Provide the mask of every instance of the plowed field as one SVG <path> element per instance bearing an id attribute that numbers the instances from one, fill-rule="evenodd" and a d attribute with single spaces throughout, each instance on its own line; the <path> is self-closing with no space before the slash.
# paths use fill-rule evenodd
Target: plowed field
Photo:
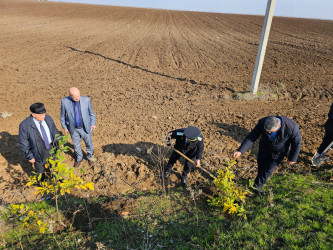
<path id="1" fill-rule="evenodd" d="M 95 191 L 90 195 L 109 195 L 137 190 L 147 190 L 160 189 L 159 166 L 146 151 L 150 148 L 161 159 L 166 161 L 170 152 L 163 154 L 164 135 L 170 130 L 191 125 L 197 126 L 202 130 L 206 146 L 202 166 L 213 172 L 222 167 L 224 161 L 229 159 L 245 136 L 255 125 L 258 119 L 268 115 L 278 114 L 292 118 L 300 125 L 303 141 L 302 148 L 297 167 L 280 166 L 275 175 L 290 171 L 311 173 L 310 160 L 320 143 L 324 132 L 323 125 L 333 98 L 333 21 L 274 17 L 259 88 L 260 93 L 252 100 L 246 93 L 250 87 L 264 16 L 236 15 L 90 5 L 11 0 L 1 0 L 0 5 L 0 109 L 4 118 L 0 118 L 0 198 L 7 203 L 31 201 L 37 199 L 34 188 L 25 186 L 33 167 L 25 160 L 18 144 L 18 129 L 20 122 L 30 115 L 29 106 L 35 102 L 43 102 L 60 131 L 60 100 L 67 95 L 69 87 L 76 86 L 81 90 L 81 94 L 90 97 L 97 119 L 97 127 L 93 135 L 97 165 L 92 169 L 85 160 L 82 165 L 85 180 L 95 182 Z M 252 150 L 240 158 L 236 172 L 239 178 L 254 177 L 256 172 L 256 144 Z M 189 177 L 189 185 L 206 185 L 204 173 L 195 170 Z M 178 187 L 183 164 L 177 163 L 168 185 Z M 66 157 L 66 162 L 70 165 L 74 164 L 72 141 L 70 140 L 71 151 Z M 83 196 L 87 194 L 78 192 L 74 195 Z M 5 117 L 6 112 L 12 115 Z"/>

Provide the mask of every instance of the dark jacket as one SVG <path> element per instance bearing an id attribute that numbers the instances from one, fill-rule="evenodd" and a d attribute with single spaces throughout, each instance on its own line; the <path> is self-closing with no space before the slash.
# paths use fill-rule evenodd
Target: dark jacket
<path id="1" fill-rule="evenodd" d="M 325 130 L 329 133 L 333 133 L 333 102 L 332 104 L 329 111 L 328 115 L 328 119 L 325 124 Z"/>
<path id="2" fill-rule="evenodd" d="M 292 120 L 286 117 L 282 116 L 275 116 L 281 119 L 281 127 L 273 141 L 270 141 L 269 136 L 264 128 L 264 124 L 267 117 L 260 119 L 255 127 L 247 136 L 241 145 L 238 150 L 243 154 L 248 150 L 257 139 L 261 136 L 259 147 L 258 158 L 265 158 L 270 157 L 274 160 L 281 161 L 286 154 L 287 154 L 290 146 L 290 149 L 288 160 L 291 161 L 296 162 L 301 148 L 301 136 L 300 131 L 297 124 Z"/>
<path id="3" fill-rule="evenodd" d="M 196 159 L 201 160 L 203 154 L 204 146 L 203 136 L 201 135 L 199 136 L 197 141 L 193 142 L 191 142 L 187 141 L 187 139 L 184 134 L 184 128 L 182 128 L 169 132 L 171 133 L 171 137 L 172 139 L 176 139 L 175 148 L 181 151 L 188 156 L 192 157 Z"/>
<path id="4" fill-rule="evenodd" d="M 32 116 L 28 116 L 19 126 L 19 144 L 24 154 L 24 157 L 29 160 L 35 158 L 36 162 L 41 162 L 45 160 L 42 153 L 46 150 L 45 145 L 43 139 L 34 122 Z M 52 140 L 54 142 L 55 135 L 59 133 L 51 116 L 45 115 L 45 121 L 49 128 Z"/>

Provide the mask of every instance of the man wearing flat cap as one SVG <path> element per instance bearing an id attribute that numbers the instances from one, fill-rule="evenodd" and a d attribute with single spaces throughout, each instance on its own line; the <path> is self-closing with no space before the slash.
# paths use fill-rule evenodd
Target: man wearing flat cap
<path id="1" fill-rule="evenodd" d="M 200 161 L 202 157 L 204 148 L 204 144 L 203 137 L 199 128 L 192 126 L 175 130 L 169 132 L 166 138 L 166 142 L 167 146 L 171 146 L 171 139 L 176 139 L 174 148 L 178 150 L 184 154 L 196 163 L 196 166 L 200 166 Z M 171 170 L 173 166 L 180 157 L 180 156 L 177 152 L 173 151 L 170 157 L 167 165 L 162 176 L 164 180 L 168 174 Z M 186 159 L 183 171 L 181 181 L 183 187 L 186 188 L 187 182 L 187 176 L 191 169 L 194 165 Z"/>
<path id="2" fill-rule="evenodd" d="M 60 134 L 59 133 L 51 116 L 46 115 L 46 110 L 43 103 L 35 103 L 30 106 L 31 115 L 21 122 L 19 126 L 19 144 L 22 150 L 25 157 L 30 163 L 34 164 L 34 168 L 37 173 L 42 174 L 42 181 L 46 177 L 44 173 L 46 160 L 49 156 L 49 151 L 53 148 L 55 141 L 56 134 Z"/>
<path id="3" fill-rule="evenodd" d="M 69 96 L 62 99 L 61 102 L 61 124 L 64 130 L 65 134 L 70 133 L 74 145 L 74 149 L 76 156 L 76 160 L 73 167 L 78 167 L 81 163 L 83 156 L 81 145 L 81 140 L 82 138 L 86 145 L 88 163 L 91 166 L 95 165 L 96 159 L 93 155 L 94 148 L 93 147 L 92 136 L 92 132 L 96 127 L 96 119 L 95 114 L 92 108 L 91 101 L 90 97 L 81 96 L 78 88 L 73 87 L 69 89 Z"/>
<path id="4" fill-rule="evenodd" d="M 288 165 L 292 165 L 296 163 L 301 147 L 301 134 L 298 126 L 295 121 L 283 116 L 271 116 L 260 119 L 254 129 L 246 137 L 236 152 L 234 152 L 233 157 L 238 157 L 246 152 L 260 136 L 259 149 L 257 158 L 258 168 L 258 173 L 254 183 L 254 187 L 259 194 L 264 195 L 265 193 L 262 189 L 262 187 L 275 169 L 278 164 L 282 161 L 285 156 L 288 156 Z"/>

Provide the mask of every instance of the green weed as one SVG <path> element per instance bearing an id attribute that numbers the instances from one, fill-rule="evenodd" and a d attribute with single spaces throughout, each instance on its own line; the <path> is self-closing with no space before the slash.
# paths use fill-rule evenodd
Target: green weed
<path id="1" fill-rule="evenodd" d="M 126 218 L 115 213 L 108 217 L 102 218 L 90 228 L 88 232 L 82 232 L 78 229 L 60 231 L 54 238 L 49 235 L 42 236 L 38 234 L 22 237 L 19 245 L 19 239 L 8 240 L 9 230 L 6 235 L 7 243 L 4 248 L 21 248 L 20 244 L 27 249 L 42 242 L 44 248 L 57 248 L 57 240 L 62 248 L 95 248 L 116 249 L 229 249 L 297 249 L 301 248 L 312 249 L 333 249 L 333 223 L 333 194 L 331 185 L 320 181 L 312 176 L 291 174 L 283 176 L 273 176 L 265 188 L 270 194 L 266 196 L 252 196 L 247 201 L 248 219 L 235 218 L 222 214 L 219 208 L 215 208 L 208 205 L 203 197 L 192 195 L 187 191 L 172 188 L 167 196 L 162 192 L 142 192 L 138 194 L 132 193 L 121 198 L 123 199 L 130 198 L 135 200 Z M 104 202 L 107 203 L 109 199 L 101 198 L 93 201 L 103 207 Z M 193 197 L 198 197 L 194 201 Z"/>

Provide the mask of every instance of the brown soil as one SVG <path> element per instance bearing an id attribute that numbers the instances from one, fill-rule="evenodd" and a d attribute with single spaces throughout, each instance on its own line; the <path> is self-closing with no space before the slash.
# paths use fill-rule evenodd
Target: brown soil
<path id="1" fill-rule="evenodd" d="M 97 128 L 93 136 L 97 164 L 93 169 L 84 161 L 85 180 L 94 181 L 96 190 L 89 195 L 114 195 L 136 190 L 149 190 L 160 189 L 158 164 L 147 153 L 147 149 L 153 147 L 154 154 L 158 154 L 157 147 L 163 145 L 166 131 L 195 124 L 203 131 L 206 146 L 202 165 L 214 173 L 228 159 L 259 118 L 273 114 L 285 115 L 297 121 L 302 133 L 303 143 L 298 165 L 293 170 L 311 172 L 310 160 L 320 143 L 323 135 L 323 125 L 333 98 L 333 21 L 274 17 L 259 88 L 262 95 L 255 99 L 249 98 L 245 92 L 249 90 L 263 22 L 263 16 L 250 16 L 87 5 L 16 0 L 2 0 L 0 4 L 0 87 L 0 112 L 9 112 L 11 116 L 0 118 L 0 198 L 7 203 L 32 201 L 36 199 L 34 188 L 25 185 L 32 170 L 31 166 L 23 157 L 18 144 L 18 126 L 29 114 L 29 106 L 35 102 L 43 102 L 60 130 L 60 99 L 67 95 L 69 87 L 77 86 L 83 95 L 90 96 L 97 119 Z M 238 177 L 255 176 L 255 148 L 240 158 L 237 170 Z M 190 185 L 202 185 L 205 175 L 196 170 L 189 178 Z M 178 163 L 171 177 L 170 186 L 178 186 L 182 164 Z M 74 163 L 72 150 L 66 157 L 69 166 Z M 281 173 L 287 169 L 282 166 L 275 173 Z M 85 197 L 86 193 L 76 192 L 78 196 Z"/>

